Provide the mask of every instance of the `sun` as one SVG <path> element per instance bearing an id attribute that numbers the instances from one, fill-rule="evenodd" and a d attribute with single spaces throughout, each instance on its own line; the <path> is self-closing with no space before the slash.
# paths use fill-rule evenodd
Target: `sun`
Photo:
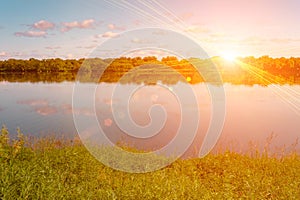
<path id="1" fill-rule="evenodd" d="M 235 61 L 236 57 L 237 59 L 237 54 L 234 52 L 230 51 L 226 51 L 222 53 L 221 56 L 222 58 L 226 60 L 231 62 Z"/>

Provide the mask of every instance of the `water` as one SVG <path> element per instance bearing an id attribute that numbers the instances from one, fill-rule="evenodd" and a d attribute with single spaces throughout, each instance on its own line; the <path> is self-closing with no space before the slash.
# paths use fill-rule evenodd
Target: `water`
<path id="1" fill-rule="evenodd" d="M 131 84 L 103 83 L 97 85 L 89 83 L 82 83 L 77 87 L 81 87 L 80 96 L 74 99 L 76 106 L 72 109 L 72 96 L 75 83 L 70 82 L 54 83 L 20 83 L 0 82 L 0 123 L 5 125 L 13 135 L 18 126 L 25 135 L 43 136 L 54 135 L 72 138 L 78 136 L 78 131 L 82 139 L 99 140 L 97 124 L 91 122 L 96 119 L 106 136 L 113 142 L 125 141 L 139 148 L 148 149 L 160 149 L 167 145 L 175 136 L 179 128 L 183 126 L 184 137 L 180 138 L 181 144 L 185 140 L 193 139 L 192 133 L 195 127 L 192 123 L 198 122 L 194 140 L 187 151 L 187 154 L 194 154 L 199 151 L 205 135 L 209 129 L 211 120 L 217 117 L 212 112 L 214 102 L 209 91 L 204 83 L 188 85 L 195 96 L 195 101 L 189 100 L 190 96 L 180 101 L 174 93 L 188 86 L 183 83 L 168 86 L 152 85 L 147 86 Z M 267 143 L 268 138 L 272 137 L 270 151 L 278 151 L 285 146 L 287 151 L 294 150 L 292 145 L 300 135 L 300 117 L 299 113 L 300 103 L 300 85 L 294 85 L 270 85 L 266 87 L 256 85 L 251 86 L 224 84 L 226 114 L 223 128 L 217 146 L 213 149 L 216 151 L 223 148 L 229 148 L 235 151 L 241 152 L 249 150 L 249 143 L 256 144 L 261 151 Z M 75 129 L 74 117 L 81 122 Z M 127 115 L 127 110 L 130 114 L 131 122 Z M 299 145 L 295 148 L 299 150 Z"/>

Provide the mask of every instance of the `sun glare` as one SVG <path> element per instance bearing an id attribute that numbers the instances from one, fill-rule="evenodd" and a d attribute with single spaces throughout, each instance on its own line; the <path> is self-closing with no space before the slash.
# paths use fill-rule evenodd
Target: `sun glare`
<path id="1" fill-rule="evenodd" d="M 223 53 L 222 53 L 221 57 L 226 60 L 228 61 L 232 61 L 231 62 L 235 60 L 237 56 L 234 52 L 227 51 Z"/>

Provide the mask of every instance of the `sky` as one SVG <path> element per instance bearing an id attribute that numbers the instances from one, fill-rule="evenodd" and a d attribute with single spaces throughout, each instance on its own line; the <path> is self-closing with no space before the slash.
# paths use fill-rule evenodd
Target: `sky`
<path id="1" fill-rule="evenodd" d="M 146 0 L 51 0 L 1 0 L 0 15 L 0 61 L 11 58 L 24 59 L 35 58 L 39 59 L 50 58 L 80 58 L 87 57 L 104 42 L 132 30 L 154 27 L 172 30 L 192 39 L 211 57 L 229 53 L 239 56 L 258 56 L 268 55 L 272 57 L 300 57 L 300 10 L 300 0 L 254 0 L 250 1 L 238 0 Z M 137 38 L 132 38 L 132 42 L 137 42 Z"/>

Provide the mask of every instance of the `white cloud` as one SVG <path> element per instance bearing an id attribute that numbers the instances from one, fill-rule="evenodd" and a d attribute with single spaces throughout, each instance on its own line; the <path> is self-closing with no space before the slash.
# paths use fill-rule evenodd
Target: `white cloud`
<path id="1" fill-rule="evenodd" d="M 46 37 L 47 33 L 44 31 L 26 31 L 24 32 L 15 32 L 15 33 L 14 35 L 18 37 L 22 37 L 20 36 L 27 37 Z"/>
<path id="2" fill-rule="evenodd" d="M 102 37 L 107 38 L 111 38 L 118 37 L 119 33 L 109 31 L 107 32 L 106 32 L 102 34 L 96 35 L 95 38 L 101 38 Z"/>
<path id="3" fill-rule="evenodd" d="M 43 20 L 41 20 L 37 22 L 30 26 L 35 29 L 37 29 L 43 31 L 45 31 L 49 29 L 53 29 L 55 26 L 55 24 L 54 23 Z"/>
<path id="4" fill-rule="evenodd" d="M 114 24 L 108 24 L 108 28 L 111 30 L 125 30 L 126 28 L 125 27 L 117 26 Z"/>
<path id="5" fill-rule="evenodd" d="M 61 30 L 62 32 L 66 32 L 71 30 L 75 28 L 84 29 L 89 29 L 94 28 L 95 20 L 93 19 L 86 19 L 88 20 L 84 20 L 80 22 L 79 21 L 67 22 L 62 23 L 62 27 Z"/>

